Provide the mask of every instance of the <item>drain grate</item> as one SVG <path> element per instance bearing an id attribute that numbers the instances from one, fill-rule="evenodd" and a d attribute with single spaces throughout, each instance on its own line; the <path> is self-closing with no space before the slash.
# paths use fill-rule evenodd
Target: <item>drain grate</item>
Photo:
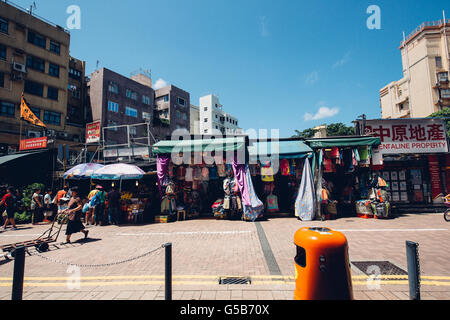
<path id="1" fill-rule="evenodd" d="M 408 273 L 404 270 L 395 265 L 388 261 L 364 261 L 362 262 L 352 262 L 352 264 L 365 274 L 368 275 L 372 275 L 378 273 L 381 275 L 408 275 Z"/>
<path id="2" fill-rule="evenodd" d="M 222 285 L 250 285 L 251 283 L 251 279 L 247 277 L 220 277 L 219 280 L 219 284 Z"/>

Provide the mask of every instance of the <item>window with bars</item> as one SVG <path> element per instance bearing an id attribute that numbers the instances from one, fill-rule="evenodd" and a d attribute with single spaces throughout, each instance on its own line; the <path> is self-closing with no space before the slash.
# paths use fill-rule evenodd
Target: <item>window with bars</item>
<path id="1" fill-rule="evenodd" d="M 60 78 L 59 77 L 60 67 L 57 65 L 50 63 L 49 64 L 49 75 L 56 77 Z"/>
<path id="2" fill-rule="evenodd" d="M 27 55 L 26 65 L 28 68 L 41 72 L 45 72 L 45 61 L 42 59 L 29 55 L 28 57 Z"/>
<path id="3" fill-rule="evenodd" d="M 28 30 L 28 42 L 45 49 L 46 47 L 46 38 L 43 36 L 30 30 Z"/>
<path id="4" fill-rule="evenodd" d="M 116 94 L 119 94 L 119 88 L 117 84 L 115 82 L 111 81 L 110 80 L 108 87 L 108 91 Z"/>
<path id="5" fill-rule="evenodd" d="M 60 125 L 61 123 L 61 114 L 56 112 L 50 111 L 44 111 L 44 122 L 48 124 L 56 125 Z"/>
<path id="6" fill-rule="evenodd" d="M 133 117 L 137 118 L 138 114 L 137 110 L 133 108 L 127 106 L 126 108 L 126 112 L 125 112 L 127 116 Z"/>
<path id="7" fill-rule="evenodd" d="M 50 51 L 55 53 L 59 55 L 60 53 L 60 43 L 56 42 L 57 41 L 50 40 L 50 48 L 49 46 Z"/>
<path id="8" fill-rule="evenodd" d="M 15 116 L 15 105 L 12 103 L 1 101 L 0 102 L 0 116 L 13 117 Z"/>
<path id="9" fill-rule="evenodd" d="M 108 101 L 108 111 L 115 112 L 117 113 L 119 108 L 119 107 L 118 103 L 112 102 L 113 101 Z"/>

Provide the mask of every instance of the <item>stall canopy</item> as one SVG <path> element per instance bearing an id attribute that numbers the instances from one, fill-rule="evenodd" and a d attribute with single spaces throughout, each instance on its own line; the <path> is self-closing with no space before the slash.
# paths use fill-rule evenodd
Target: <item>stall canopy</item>
<path id="1" fill-rule="evenodd" d="M 173 152 L 192 152 L 215 151 L 223 151 L 223 152 L 239 150 L 245 146 L 245 137 L 231 137 L 227 138 L 209 139 L 187 140 L 175 140 L 161 141 L 156 144 L 152 147 L 153 153 L 158 154 L 169 154 Z"/>
<path id="2" fill-rule="evenodd" d="M 289 141 L 264 141 L 254 142 L 248 148 L 250 157 L 254 159 L 266 156 L 279 156 L 280 159 L 302 158 L 312 156 L 313 150 L 302 141 L 297 141 L 291 140 Z"/>
<path id="3" fill-rule="evenodd" d="M 145 172 L 138 167 L 133 165 L 125 164 L 120 164 L 116 164 L 108 165 L 95 171 L 91 177 L 92 179 L 103 180 L 128 180 L 141 179 L 145 173 Z"/>
<path id="4" fill-rule="evenodd" d="M 82 164 L 78 165 L 64 173 L 64 179 L 74 179 L 78 180 L 85 179 L 89 179 L 95 171 L 100 169 L 104 167 L 104 165 L 93 163 L 84 163 L 86 164 Z"/>
<path id="5" fill-rule="evenodd" d="M 305 141 L 310 147 L 316 149 L 320 148 L 341 147 L 350 147 L 363 146 L 367 145 L 370 146 L 379 146 L 381 143 L 381 139 L 377 137 L 338 137 L 336 138 L 309 139 Z"/>

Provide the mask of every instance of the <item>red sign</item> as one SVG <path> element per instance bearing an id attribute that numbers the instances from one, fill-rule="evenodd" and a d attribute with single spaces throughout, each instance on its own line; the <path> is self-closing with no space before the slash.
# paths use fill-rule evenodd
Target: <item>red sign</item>
<path id="1" fill-rule="evenodd" d="M 438 153 L 448 153 L 445 122 L 440 119 L 396 119 L 394 120 L 367 120 L 365 128 L 367 134 L 371 134 L 381 139 L 381 144 L 379 149 L 382 154 Z"/>
<path id="2" fill-rule="evenodd" d="M 440 169 L 439 160 L 438 156 L 434 155 L 430 155 L 428 158 L 429 162 L 429 166 L 431 185 L 432 198 L 433 200 L 439 196 L 440 195 L 442 195 L 443 189 L 442 191 L 441 180 Z"/>
<path id="3" fill-rule="evenodd" d="M 19 150 L 21 151 L 30 150 L 47 148 L 47 137 L 42 137 L 40 138 L 35 138 L 31 139 L 23 140 L 20 141 L 20 146 Z"/>
<path id="4" fill-rule="evenodd" d="M 97 121 L 86 125 L 86 143 L 95 143 L 100 141 L 100 137 L 101 123 L 100 121 Z"/>

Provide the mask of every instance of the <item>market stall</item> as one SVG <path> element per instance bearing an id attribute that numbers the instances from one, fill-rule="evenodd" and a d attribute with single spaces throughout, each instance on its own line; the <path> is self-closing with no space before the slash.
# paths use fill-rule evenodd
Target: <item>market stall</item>
<path id="1" fill-rule="evenodd" d="M 248 179 L 249 168 L 246 164 L 246 138 L 242 136 L 236 136 L 227 138 L 162 141 L 153 146 L 153 151 L 157 156 L 158 185 L 160 192 L 161 205 L 160 216 L 155 217 L 156 221 L 171 221 L 186 217 L 191 218 L 209 217 L 254 220 L 259 217 L 262 205 L 253 191 L 253 184 Z"/>
<path id="2" fill-rule="evenodd" d="M 344 216 L 358 216 L 366 218 L 375 217 L 385 218 L 389 216 L 390 210 L 390 200 L 386 190 L 388 186 L 376 171 L 382 162 L 382 157 L 379 153 L 377 148 L 381 143 L 380 138 L 369 136 L 352 136 L 345 137 L 309 139 L 305 142 L 313 149 L 316 155 L 316 164 L 314 172 L 318 216 L 324 219 L 333 219 Z"/>
<path id="3" fill-rule="evenodd" d="M 138 167 L 133 165 L 117 163 L 117 164 L 107 165 L 95 171 L 92 175 L 92 180 L 97 180 L 113 187 L 118 187 L 121 194 L 120 207 L 122 215 L 120 220 L 129 223 L 133 222 L 135 223 L 144 221 L 144 214 L 146 209 L 149 205 L 148 193 L 143 192 L 144 187 L 140 184 L 140 180 L 144 177 L 145 172 Z"/>
<path id="4" fill-rule="evenodd" d="M 266 217 L 270 217 L 282 215 L 293 215 L 295 208 L 295 203 L 301 181 L 305 159 L 309 158 L 313 156 L 313 150 L 300 139 L 280 139 L 274 140 L 261 141 L 255 140 L 250 142 L 248 149 L 249 150 L 250 162 L 249 166 L 252 178 L 258 197 L 263 200 L 265 207 L 265 211 Z"/>

